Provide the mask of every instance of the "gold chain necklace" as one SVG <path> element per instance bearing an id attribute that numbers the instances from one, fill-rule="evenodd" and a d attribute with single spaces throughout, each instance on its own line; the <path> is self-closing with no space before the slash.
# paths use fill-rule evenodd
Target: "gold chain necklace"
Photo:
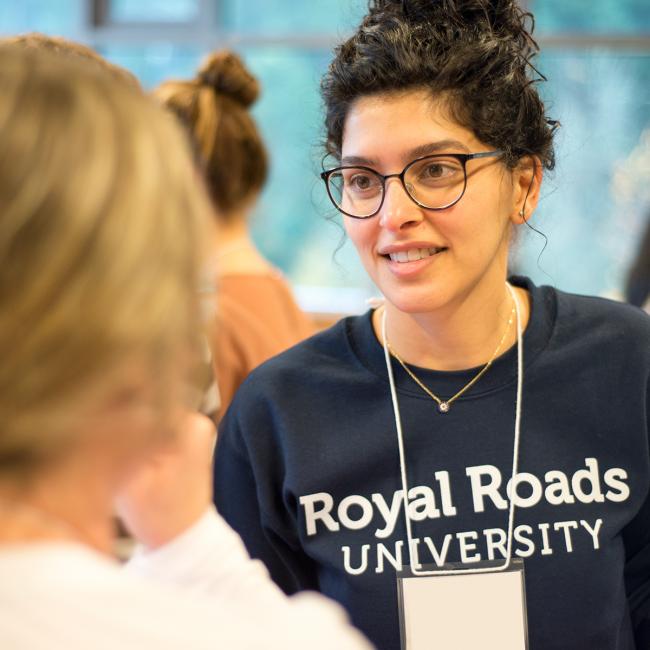
<path id="1" fill-rule="evenodd" d="M 492 356 L 482 369 L 460 390 L 450 398 L 445 400 L 434 394 L 412 371 L 392 348 L 387 339 L 386 344 L 390 353 L 398 362 L 415 383 L 430 397 L 438 404 L 438 409 L 440 413 L 447 413 L 450 409 L 451 404 L 473 386 L 488 370 L 497 356 L 504 342 L 512 324 L 515 311 L 515 305 L 513 300 L 513 305 L 508 322 L 502 337 Z"/>

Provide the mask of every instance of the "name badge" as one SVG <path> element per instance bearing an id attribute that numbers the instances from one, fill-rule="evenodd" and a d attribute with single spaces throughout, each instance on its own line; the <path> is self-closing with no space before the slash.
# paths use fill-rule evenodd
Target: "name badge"
<path id="1" fill-rule="evenodd" d="M 431 571 L 439 575 L 419 575 L 406 568 L 397 574 L 402 650 L 515 650 L 528 650 L 524 568 L 522 559 L 513 559 L 507 570 L 493 571 L 488 570 L 503 566 L 503 562 L 482 562 L 473 564 L 471 569 L 467 571 L 467 565 L 446 565 L 442 567 L 422 567 L 422 572 Z M 477 568 L 485 572 L 474 573 Z"/>

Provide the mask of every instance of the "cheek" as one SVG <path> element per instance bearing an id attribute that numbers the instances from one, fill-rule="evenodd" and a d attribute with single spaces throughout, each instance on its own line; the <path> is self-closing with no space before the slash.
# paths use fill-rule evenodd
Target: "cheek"
<path id="1" fill-rule="evenodd" d="M 124 403 L 119 402 L 111 404 L 96 417 L 93 428 L 94 435 L 100 440 L 108 450 L 112 450 L 116 457 L 120 457 L 126 461 L 130 458 L 137 458 L 147 453 L 168 441 L 172 436 L 173 425 L 170 418 L 162 413 L 161 404 L 149 395 L 136 397 Z"/>
<path id="2" fill-rule="evenodd" d="M 344 226 L 346 234 L 353 244 L 360 255 L 363 255 L 376 244 L 376 225 L 371 222 L 375 219 L 361 220 L 357 220 L 346 217 L 344 222 Z"/>
<path id="3" fill-rule="evenodd" d="M 444 219 L 439 219 L 437 223 L 439 229 L 451 245 L 452 250 L 455 254 L 466 257 L 491 255 L 505 243 L 509 243 L 511 231 L 511 222 L 504 205 L 497 196 L 482 198 L 464 197 L 463 202 L 458 204 Z"/>

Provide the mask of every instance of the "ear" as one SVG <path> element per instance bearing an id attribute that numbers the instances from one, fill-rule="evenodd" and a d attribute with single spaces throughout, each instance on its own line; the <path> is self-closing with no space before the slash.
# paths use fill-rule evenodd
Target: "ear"
<path id="1" fill-rule="evenodd" d="M 521 225 L 530 219 L 539 202 L 540 191 L 543 175 L 541 160 L 535 156 L 525 156 L 519 162 L 517 166 L 513 171 L 513 210 L 510 218 L 513 223 L 517 225 Z"/>

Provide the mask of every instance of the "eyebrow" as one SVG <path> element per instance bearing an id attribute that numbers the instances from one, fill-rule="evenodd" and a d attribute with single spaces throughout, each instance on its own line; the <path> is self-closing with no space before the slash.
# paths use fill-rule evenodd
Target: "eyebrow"
<path id="1" fill-rule="evenodd" d="M 439 141 L 423 144 L 404 152 L 404 162 L 408 162 L 420 157 L 441 152 L 452 153 L 465 153 L 469 152 L 467 146 L 457 140 L 451 139 L 446 139 Z M 377 160 L 360 156 L 346 156 L 341 159 L 341 166 L 358 165 L 366 165 L 373 166 L 377 165 Z"/>

